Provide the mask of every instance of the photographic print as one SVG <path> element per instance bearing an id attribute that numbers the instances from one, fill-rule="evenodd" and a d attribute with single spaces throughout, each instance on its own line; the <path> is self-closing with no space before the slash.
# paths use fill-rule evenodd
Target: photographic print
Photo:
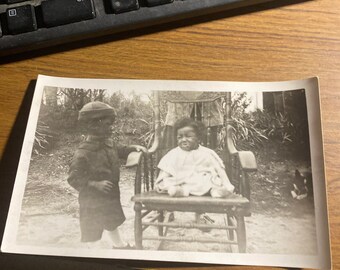
<path id="1" fill-rule="evenodd" d="M 161 81 L 77 79 L 39 76 L 36 87 L 26 131 L 1 250 L 5 252 L 30 254 L 208 263 L 326 268 L 330 265 L 327 213 L 318 83 L 316 78 L 298 81 L 257 83 L 192 81 Z"/>

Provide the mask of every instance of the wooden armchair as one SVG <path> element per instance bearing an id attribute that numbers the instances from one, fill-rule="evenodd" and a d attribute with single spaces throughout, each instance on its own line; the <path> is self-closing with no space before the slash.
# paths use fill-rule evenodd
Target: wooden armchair
<path id="1" fill-rule="evenodd" d="M 226 166 L 228 175 L 235 187 L 236 193 L 227 198 L 214 198 L 207 196 L 171 197 L 166 194 L 157 193 L 154 189 L 154 183 L 158 173 L 157 166 L 159 160 L 167 150 L 161 137 L 160 115 L 159 108 L 160 100 L 159 93 L 155 92 L 154 114 L 155 118 L 154 127 L 155 136 L 153 144 L 147 153 L 135 152 L 130 154 L 126 165 L 129 167 L 136 166 L 135 187 L 135 194 L 132 198 L 135 212 L 135 243 L 137 249 L 143 249 L 143 241 L 148 240 L 163 242 L 168 241 L 200 242 L 207 243 L 219 243 L 238 246 L 238 252 L 246 253 L 246 229 L 244 217 L 250 215 L 250 196 L 249 173 L 257 170 L 256 160 L 252 152 L 246 151 L 237 151 L 232 140 L 233 128 L 229 125 L 230 121 L 230 93 L 211 93 L 205 92 L 200 96 L 193 99 L 173 98 L 172 94 L 165 99 L 173 104 L 184 102 L 190 103 L 191 112 L 190 116 L 196 120 L 205 121 L 207 126 L 205 143 L 207 147 L 216 147 L 216 133 L 209 125 L 213 112 L 209 111 L 218 98 L 225 98 L 227 109 L 227 124 L 224 129 L 227 133 L 223 141 L 223 148 L 220 154 Z M 203 213 L 216 213 L 225 215 L 226 224 L 208 224 L 180 222 L 171 215 L 172 211 Z M 217 229 L 226 231 L 225 238 L 218 237 L 218 239 L 203 237 L 172 236 L 168 234 L 169 228 L 180 228 Z M 146 230 L 151 227 L 158 227 L 157 234 L 152 236 Z"/>

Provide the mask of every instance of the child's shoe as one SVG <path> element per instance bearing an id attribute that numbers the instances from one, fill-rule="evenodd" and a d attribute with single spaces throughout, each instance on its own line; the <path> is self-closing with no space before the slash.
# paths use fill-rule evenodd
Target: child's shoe
<path id="1" fill-rule="evenodd" d="M 227 198 L 233 194 L 233 192 L 231 192 L 228 188 L 224 187 L 215 187 L 210 190 L 211 197 L 218 198 Z"/>

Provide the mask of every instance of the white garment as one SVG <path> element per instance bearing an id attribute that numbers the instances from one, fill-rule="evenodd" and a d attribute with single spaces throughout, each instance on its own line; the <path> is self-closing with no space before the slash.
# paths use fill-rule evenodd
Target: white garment
<path id="1" fill-rule="evenodd" d="M 225 167 L 220 157 L 212 150 L 206 147 L 200 145 L 197 149 L 189 151 L 182 150 L 179 146 L 169 151 L 160 161 L 158 165 L 160 172 L 155 184 L 158 192 L 167 192 L 170 186 L 180 186 L 189 192 L 189 194 L 199 196 L 203 195 L 209 192 L 212 187 L 226 187 L 231 193 L 234 189 L 233 185 L 230 183 L 225 171 Z"/>

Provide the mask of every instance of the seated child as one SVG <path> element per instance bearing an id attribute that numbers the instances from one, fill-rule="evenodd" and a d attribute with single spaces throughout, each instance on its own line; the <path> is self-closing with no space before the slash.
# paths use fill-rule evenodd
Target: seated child
<path id="1" fill-rule="evenodd" d="M 234 186 L 231 184 L 225 171 L 225 167 L 220 157 L 212 150 L 199 144 L 201 132 L 202 128 L 199 123 L 191 119 L 185 118 L 175 123 L 175 131 L 177 134 L 177 139 L 178 147 L 171 150 L 161 159 L 158 165 L 160 172 L 155 182 L 156 190 L 161 193 L 167 193 L 171 196 L 177 197 L 193 195 L 198 196 L 209 194 L 213 197 L 228 197 L 234 190 Z"/>

